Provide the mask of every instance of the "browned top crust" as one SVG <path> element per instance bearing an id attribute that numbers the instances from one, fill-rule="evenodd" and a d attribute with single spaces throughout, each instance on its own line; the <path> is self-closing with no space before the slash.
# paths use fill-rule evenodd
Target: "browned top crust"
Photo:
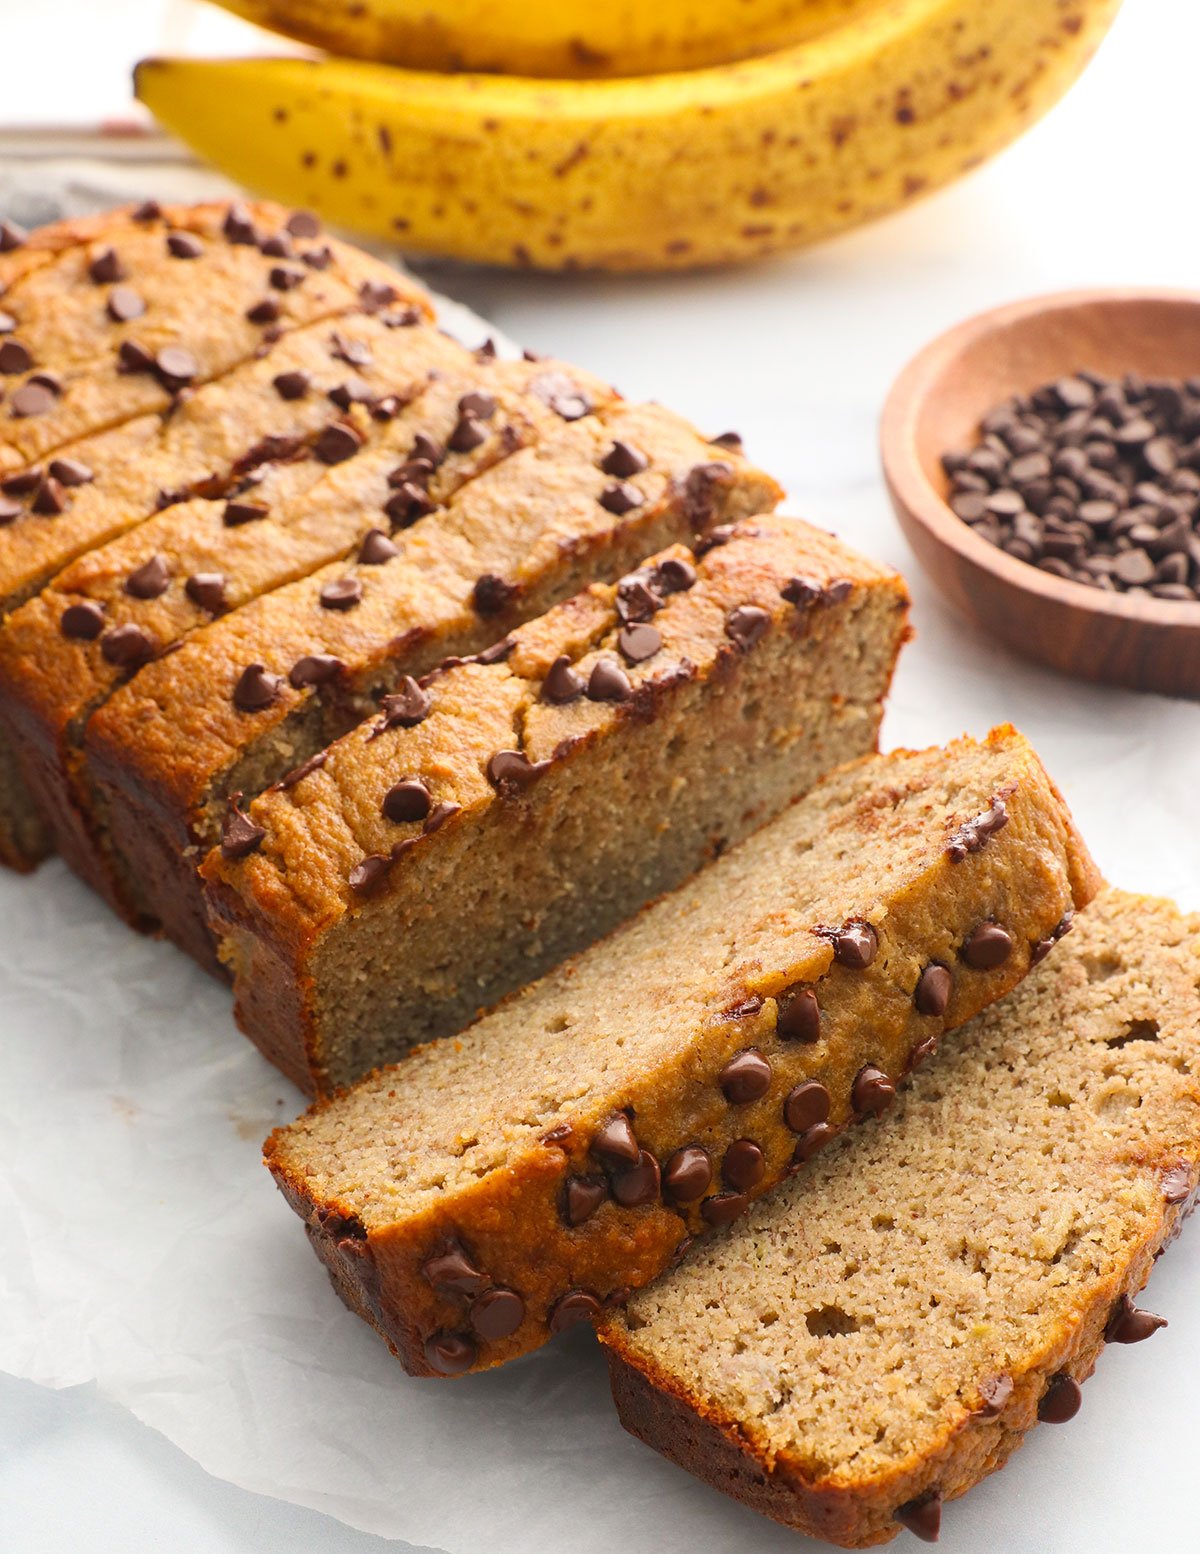
<path id="1" fill-rule="evenodd" d="M 195 386 L 220 377 L 287 331 L 363 302 L 383 313 L 410 310 L 431 318 L 432 306 L 424 290 L 379 261 L 324 234 L 313 217 L 264 203 L 219 203 L 161 208 L 154 203 L 43 228 L 0 255 L 0 310 L 5 328 L 0 338 L 0 473 L 14 471 L 73 441 L 147 413 L 161 413 Z"/>

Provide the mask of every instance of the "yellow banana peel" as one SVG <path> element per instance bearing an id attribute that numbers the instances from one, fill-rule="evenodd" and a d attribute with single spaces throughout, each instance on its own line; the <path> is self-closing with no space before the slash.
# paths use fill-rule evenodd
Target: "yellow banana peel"
<path id="1" fill-rule="evenodd" d="M 224 172 L 265 195 L 316 209 L 331 222 L 423 252 L 502 264 L 557 269 L 660 270 L 738 261 L 814 241 L 886 213 L 969 170 L 1008 143 L 1056 101 L 1081 71 L 1118 9 L 1118 0 L 884 0 L 818 38 L 763 57 L 709 69 L 626 80 L 562 82 L 475 74 L 443 75 L 335 59 L 147 60 L 136 69 L 137 94 L 163 123 Z"/>

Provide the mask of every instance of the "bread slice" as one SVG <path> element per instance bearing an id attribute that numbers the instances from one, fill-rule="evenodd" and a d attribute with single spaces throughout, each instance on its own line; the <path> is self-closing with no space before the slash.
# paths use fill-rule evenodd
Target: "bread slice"
<path id="1" fill-rule="evenodd" d="M 431 1044 L 273 1134 L 265 1158 L 348 1302 L 378 1328 L 411 1373 L 451 1375 L 494 1365 L 540 1345 L 555 1331 L 595 1315 L 663 1272 L 687 1240 L 738 1216 L 856 1115 L 886 1110 L 903 1075 L 936 1047 L 940 1036 L 1012 989 L 1098 882 L 1061 799 L 1027 741 L 1005 728 L 981 744 L 964 738 L 943 749 L 867 758 L 842 770 L 687 883 L 454 1038 Z"/>
<path id="2" fill-rule="evenodd" d="M 196 868 L 219 837 L 232 793 L 256 794 L 378 709 L 379 698 L 452 654 L 475 653 L 595 579 L 619 577 L 649 552 L 776 503 L 778 487 L 733 450 L 708 444 L 687 424 L 658 406 L 598 405 L 558 370 L 533 379 L 558 419 L 559 431 L 489 470 L 419 523 L 392 536 L 397 553 L 381 565 L 337 563 L 263 597 L 196 633 L 169 657 L 150 664 L 100 706 L 87 725 L 83 752 L 102 803 L 106 836 L 136 908 L 205 965 L 216 966 Z M 631 479 L 611 473 L 634 464 Z"/>
<path id="3" fill-rule="evenodd" d="M 415 1043 L 459 1030 L 487 1007 L 672 887 L 839 764 L 874 749 L 885 695 L 908 619 L 903 581 L 796 519 L 760 517 L 740 523 L 725 542 L 698 555 L 681 546 L 651 558 L 618 585 L 597 585 L 513 634 L 501 661 L 452 663 L 402 695 L 394 722 L 374 717 L 326 751 L 317 769 L 272 791 L 226 820 L 226 842 L 204 864 L 224 957 L 233 970 L 238 1021 L 265 1052 L 311 1094 L 346 1085 Z"/>
<path id="4" fill-rule="evenodd" d="M 364 293 L 373 305 L 429 307 L 425 292 L 379 260 L 324 235 L 313 217 L 265 203 L 158 207 L 153 204 L 53 224 L 18 242 L 11 227 L 0 257 L 0 303 L 7 325 L 0 350 L 6 397 L 0 408 L 0 476 L 45 458 L 63 445 L 141 415 L 166 411 L 184 390 L 218 379 L 287 331 L 348 308 Z"/>
<path id="5" fill-rule="evenodd" d="M 770 1517 L 846 1547 L 886 1542 L 902 1527 L 936 1540 L 942 1505 L 1003 1464 L 1036 1420 L 1067 1421 L 1106 1340 L 1128 1343 L 1149 1337 L 1163 1322 L 1133 1304 L 1156 1258 L 1178 1228 L 1196 1186 L 1200 1153 L 1200 917 L 1183 917 L 1170 903 L 1108 891 L 1078 919 L 1073 934 L 1017 991 L 979 1016 L 914 1082 L 884 1126 L 867 1125 L 653 1286 L 601 1320 L 617 1407 L 627 1428 L 676 1462 Z"/>
<path id="6" fill-rule="evenodd" d="M 316 400 L 323 427 L 352 428 L 362 444 L 355 456 L 330 464 L 324 435 L 281 447 L 279 460 L 262 462 L 218 497 L 198 497 L 170 507 L 80 557 L 0 626 L 0 720 L 9 732 L 25 782 L 67 862 L 115 906 L 129 914 L 128 895 L 114 876 L 80 749 L 87 720 L 114 690 L 212 620 L 338 559 L 365 556 L 364 566 L 382 564 L 390 552 L 391 511 L 408 524 L 419 523 L 424 508 L 450 499 L 475 476 L 543 436 L 560 421 L 536 389 L 549 371 L 566 374 L 558 364 L 473 359 L 473 355 L 428 325 L 388 331 L 367 316 L 321 330 L 325 380 L 311 374 L 305 399 Z M 398 477 L 404 476 L 416 451 L 431 446 L 447 450 L 413 510 Z M 472 395 L 484 395 L 497 407 L 482 436 L 461 451 L 449 446 Z M 356 399 L 336 411 L 326 397 L 346 384 L 346 359 L 352 357 Z M 580 389 L 599 403 L 615 401 L 615 392 L 584 374 L 574 374 Z"/>

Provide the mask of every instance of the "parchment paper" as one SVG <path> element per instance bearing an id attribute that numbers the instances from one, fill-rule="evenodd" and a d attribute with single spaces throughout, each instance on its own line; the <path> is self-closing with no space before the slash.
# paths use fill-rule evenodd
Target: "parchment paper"
<path id="1" fill-rule="evenodd" d="M 570 1547 L 573 1554 L 796 1550 L 803 1542 L 699 1485 L 622 1433 L 609 1404 L 603 1363 L 589 1334 L 578 1333 L 502 1371 L 450 1384 L 407 1379 L 374 1335 L 341 1307 L 258 1158 L 265 1132 L 298 1109 L 301 1099 L 234 1031 L 227 995 L 168 946 L 140 938 L 119 924 L 55 861 L 30 879 L 0 876 L 0 1035 L 0 1368 L 56 1388 L 91 1382 L 223 1479 L 331 1513 L 358 1527 L 458 1554 Z M 1019 663 L 949 617 L 911 570 L 921 631 L 899 674 L 884 743 L 924 744 L 1010 717 L 1038 742 L 1110 878 L 1200 906 L 1200 707 L 1075 685 Z M 1013 1515 L 1068 1474 L 1075 1494 L 1133 1505 L 1182 1464 L 1161 1442 L 1193 1438 L 1196 1406 L 1176 1381 L 1200 1356 L 1200 1315 L 1193 1316 L 1200 1238 L 1194 1228 L 1155 1276 L 1153 1304 L 1173 1319 L 1168 1337 L 1104 1357 L 1080 1418 L 1065 1431 L 1041 1430 L 1005 1473 L 946 1511 L 954 1548 L 968 1554 L 1074 1547 L 1069 1530 Z M 848 537 L 895 552 L 881 493 L 874 481 L 846 503 Z"/>

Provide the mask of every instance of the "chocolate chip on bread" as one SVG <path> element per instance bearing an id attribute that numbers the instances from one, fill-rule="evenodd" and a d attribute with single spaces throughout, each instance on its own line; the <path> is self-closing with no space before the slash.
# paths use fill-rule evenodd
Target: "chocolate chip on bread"
<path id="1" fill-rule="evenodd" d="M 149 205 L 47 226 L 0 255 L 4 316 L 12 322 L 0 345 L 4 397 L 0 405 L 0 473 L 10 473 L 48 457 L 62 445 L 147 413 L 161 414 L 199 385 L 218 379 L 294 328 L 340 312 L 360 301 L 391 317 L 430 315 L 428 299 L 420 288 L 371 256 L 313 230 L 312 220 L 272 205 L 233 202 L 181 207 Z"/>
<path id="2" fill-rule="evenodd" d="M 449 664 L 420 682 L 409 680 L 361 727 L 326 749 L 305 774 L 229 811 L 222 842 L 203 866 L 223 957 L 232 970 L 238 1020 L 261 1048 L 307 1091 L 329 1092 L 400 1056 L 409 1045 L 458 1030 L 489 1006 L 674 886 L 840 763 L 874 749 L 884 696 L 907 628 L 906 592 L 900 579 L 797 520 L 764 516 L 745 521 L 702 555 L 680 546 L 651 558 L 615 585 L 597 585 L 510 635 L 501 656 Z"/>
<path id="3" fill-rule="evenodd" d="M 83 756 L 104 810 L 104 842 L 114 853 L 113 876 L 129 882 L 134 907 L 205 964 L 216 966 L 196 868 L 220 837 L 232 794 L 255 795 L 379 708 L 380 699 L 451 654 L 474 654 L 595 579 L 616 578 L 656 549 L 774 505 L 779 488 L 738 453 L 708 444 L 684 422 L 661 407 L 594 403 L 583 378 L 543 363 L 528 387 L 547 402 L 557 429 L 498 463 L 410 527 L 407 504 L 396 515 L 390 556 L 340 561 L 261 597 L 193 634 L 175 653 L 147 665 L 94 711 L 83 737 Z M 471 447 L 489 433 L 494 407 L 482 401 L 465 408 L 448 448 Z M 620 447 L 643 465 L 614 511 L 611 468 Z"/>
<path id="4" fill-rule="evenodd" d="M 884 1125 L 856 1132 L 649 1288 L 600 1318 L 617 1405 L 626 1427 L 677 1463 L 780 1522 L 846 1547 L 877 1545 L 905 1527 L 929 1542 L 937 1538 L 942 1507 L 1006 1461 L 1035 1423 L 1069 1421 L 1105 1342 L 1140 1343 L 1165 1324 L 1136 1300 L 1157 1257 L 1179 1228 L 1200 1176 L 1195 1070 L 1200 1039 L 1200 921 L 1161 901 L 1106 890 L 1020 988 L 979 1016 L 912 1084 Z M 1054 933 L 1034 948 L 1046 957 Z"/>
<path id="5" fill-rule="evenodd" d="M 680 888 L 454 1037 L 424 1047 L 272 1135 L 265 1157 L 346 1300 L 381 1332 L 411 1373 L 449 1375 L 499 1364 L 613 1305 L 663 1272 L 689 1240 L 744 1214 L 754 1199 L 809 1160 L 851 1121 L 888 1110 L 906 1073 L 934 1051 L 941 1036 L 1013 989 L 1099 882 L 1062 800 L 1026 740 L 1004 728 L 980 744 L 963 738 L 944 749 L 868 758 L 841 770 Z M 371 955 L 403 955 L 405 945 L 377 939 L 353 974 L 370 977 Z"/>
<path id="6" fill-rule="evenodd" d="M 374 336 L 375 320 L 361 317 L 322 327 L 321 351 L 305 373 L 305 392 L 291 397 L 312 401 L 309 437 L 260 440 L 261 458 L 216 485 L 220 494 L 178 502 L 77 558 L 0 626 L 0 722 L 8 733 L 28 799 L 25 810 L 42 813 L 54 844 L 72 867 L 127 916 L 137 916 L 135 889 L 113 878 L 113 856 L 81 751 L 87 720 L 114 690 L 215 619 L 333 562 L 378 568 L 395 556 L 392 527 L 410 527 L 477 475 L 560 424 L 537 389 L 549 368 L 524 361 L 481 361 L 431 327 L 418 326 Z M 469 407 L 486 398 L 492 412 L 462 452 L 450 447 Z M 330 425 L 358 439 L 354 456 L 330 464 L 324 439 Z M 598 403 L 615 400 L 613 391 L 579 373 L 578 381 Z M 353 361 L 355 396 L 334 408 L 329 396 L 341 401 L 348 359 Z M 0 846 L 10 856 L 18 851 L 11 825 Z M 17 799 L 10 783 L 7 809 L 14 813 Z"/>

